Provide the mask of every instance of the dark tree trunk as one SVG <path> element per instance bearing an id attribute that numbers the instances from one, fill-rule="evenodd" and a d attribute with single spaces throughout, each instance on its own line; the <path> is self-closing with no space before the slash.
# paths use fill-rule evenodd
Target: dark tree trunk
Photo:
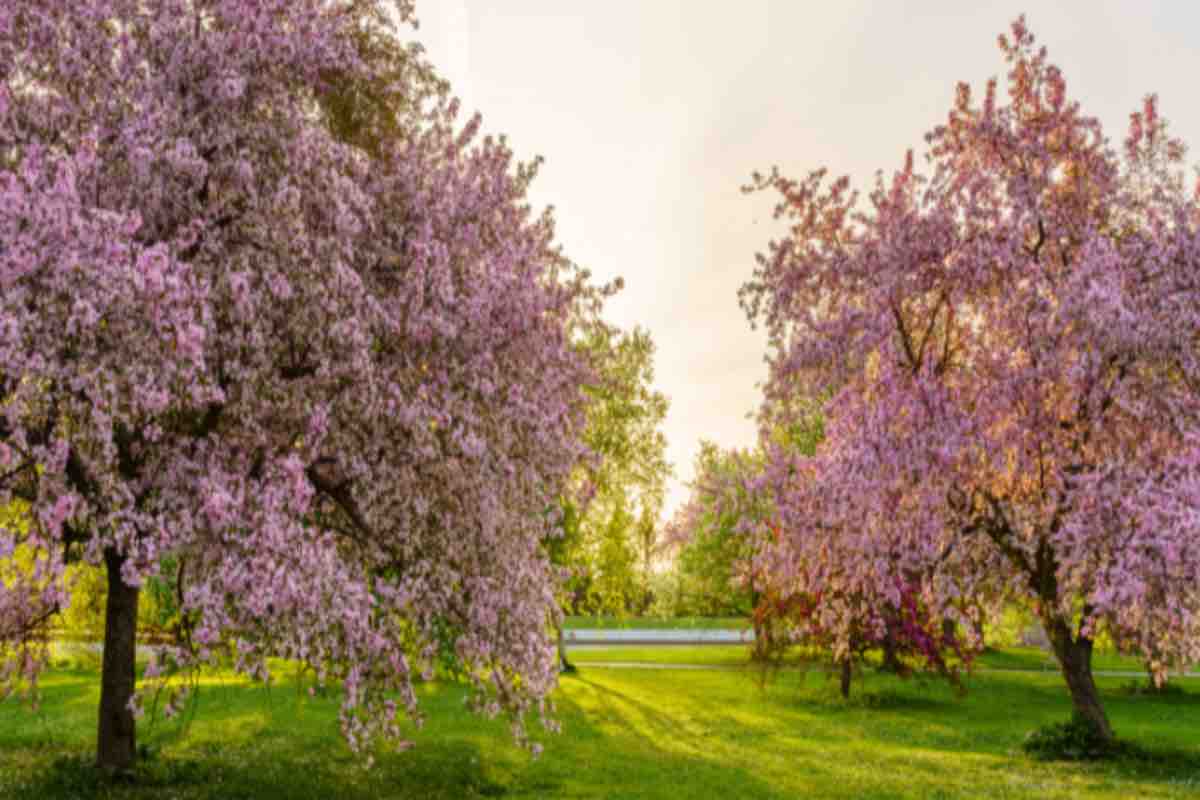
<path id="1" fill-rule="evenodd" d="M 557 628 L 557 650 L 559 662 L 559 667 L 561 672 L 576 672 L 575 666 L 568 660 L 565 647 L 563 626 L 560 624 Z"/>
<path id="2" fill-rule="evenodd" d="M 129 703 L 135 687 L 136 630 L 140 589 L 127 585 L 120 575 L 125 558 L 112 550 L 104 552 L 107 572 L 107 595 L 97 753 L 97 766 L 109 772 L 123 772 L 132 769 L 136 756 L 136 725 Z"/>
<path id="3" fill-rule="evenodd" d="M 1091 664 L 1094 641 L 1082 635 L 1073 636 L 1070 624 L 1059 616 L 1042 620 L 1070 692 L 1075 712 L 1091 722 L 1100 736 L 1109 743 L 1115 739 L 1112 728 L 1101 703 L 1092 672 Z"/>
<path id="4" fill-rule="evenodd" d="M 884 671 L 902 675 L 904 672 L 904 666 L 899 657 L 897 651 L 897 647 L 893 633 L 889 630 L 883 640 L 881 645 L 882 651 L 882 660 L 881 669 Z"/>
<path id="5" fill-rule="evenodd" d="M 852 663 L 851 659 L 847 657 L 840 662 L 840 689 L 841 695 L 844 699 L 848 699 L 850 695 L 852 672 Z"/>

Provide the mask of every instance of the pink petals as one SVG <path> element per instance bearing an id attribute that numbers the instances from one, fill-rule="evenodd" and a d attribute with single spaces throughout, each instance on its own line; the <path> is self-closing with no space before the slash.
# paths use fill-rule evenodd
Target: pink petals
<path id="1" fill-rule="evenodd" d="M 813 617 L 845 643 L 878 609 L 905 607 L 896 585 L 917 590 L 930 614 L 964 618 L 1003 599 L 1015 598 L 1070 623 L 1082 607 L 1081 636 L 1107 630 L 1124 648 L 1144 654 L 1159 669 L 1200 660 L 1200 538 L 1194 439 L 1200 432 L 1200 367 L 1193 344 L 1200 339 L 1200 210 L 1175 172 L 1183 145 L 1167 140 L 1153 94 L 1132 117 L 1124 163 L 1103 147 L 1100 126 L 1067 97 L 1066 81 L 1019 19 L 1000 45 L 1010 66 L 1008 105 L 999 105 L 992 85 L 980 109 L 962 84 L 947 123 L 932 130 L 930 174 L 914 173 L 911 158 L 889 183 L 880 178 L 866 211 L 855 209 L 844 180 L 825 187 L 823 169 L 798 182 L 778 175 L 756 176 L 755 187 L 779 192 L 778 214 L 793 226 L 785 240 L 771 243 L 741 295 L 752 319 L 765 322 L 773 349 L 767 401 L 784 407 L 797 397 L 828 397 L 826 440 L 811 460 L 774 448 L 761 491 L 776 511 L 755 566 L 780 592 L 825 598 Z M 923 648 L 919 625 L 909 638 Z"/>
<path id="2" fill-rule="evenodd" d="M 0 508 L 13 500 L 9 471 L 27 462 L 35 472 L 30 526 L 2 545 L 29 544 L 41 557 L 37 580 L 0 589 L 0 660 L 11 683 L 36 679 L 40 613 L 69 600 L 61 575 L 64 528 L 69 522 L 94 560 L 110 549 L 125 555 L 124 579 L 138 585 L 165 569 L 178 570 L 189 637 L 146 685 L 178 685 L 185 671 L 232 650 L 242 671 L 269 681 L 268 658 L 292 658 L 313 665 L 320 681 L 342 685 L 342 731 L 356 749 L 380 737 L 402 741 L 400 716 L 421 719 L 413 682 L 448 658 L 472 680 L 472 708 L 508 714 L 523 740 L 525 717 L 544 713 L 556 673 L 546 625 L 555 614 L 556 577 L 540 547 L 555 527 L 541 511 L 554 504 L 579 458 L 587 366 L 568 331 L 593 319 L 607 290 L 593 288 L 558 253 L 551 219 L 527 212 L 529 171 L 499 139 L 479 139 L 479 120 L 461 124 L 448 100 L 402 111 L 403 132 L 375 155 L 334 136 L 314 101 L 345 85 L 374 83 L 381 74 L 415 76 L 408 51 L 361 53 L 361 31 L 390 24 L 371 2 L 330 14 L 323 0 L 211 3 L 212 24 L 199 26 L 181 3 L 15 3 L 22 29 L 0 24 L 0 64 L 20 53 L 34 73 L 73 87 L 72 93 L 0 90 L 0 142 L 29 138 L 17 167 L 0 175 Z M 396 94 L 419 96 L 431 89 L 414 76 Z M 69 141 L 39 141 L 44 130 Z M 411 4 L 392 4 L 408 20 Z"/>

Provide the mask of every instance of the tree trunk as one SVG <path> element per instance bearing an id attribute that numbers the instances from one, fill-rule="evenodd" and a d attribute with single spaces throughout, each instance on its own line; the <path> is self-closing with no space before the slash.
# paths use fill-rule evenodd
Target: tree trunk
<path id="1" fill-rule="evenodd" d="M 123 556 L 112 550 L 106 550 L 105 555 L 107 574 L 107 594 L 97 752 L 97 766 L 108 772 L 123 772 L 132 769 L 136 756 L 136 723 L 129 704 L 135 687 L 136 632 L 139 596 L 139 588 L 127 586 L 121 576 L 121 567 L 125 560 Z"/>
<path id="2" fill-rule="evenodd" d="M 949 643 L 957 641 L 957 624 L 953 619 L 947 618 L 943 618 L 941 626 L 942 640 L 948 647 Z"/>
<path id="3" fill-rule="evenodd" d="M 564 634 L 563 625 L 560 624 L 557 628 L 557 649 L 560 671 L 569 673 L 577 671 L 575 666 L 568 660 L 564 640 Z"/>
<path id="4" fill-rule="evenodd" d="M 1068 622 L 1057 616 L 1042 620 L 1070 692 L 1075 712 L 1091 722 L 1100 736 L 1107 742 L 1113 742 L 1114 736 L 1111 726 L 1101 703 L 1092 672 L 1091 664 L 1094 641 L 1082 635 L 1073 636 Z"/>
<path id="5" fill-rule="evenodd" d="M 904 666 L 898 655 L 895 638 L 891 630 L 888 630 L 881 644 L 882 656 L 881 670 L 899 675 L 904 675 Z"/>
<path id="6" fill-rule="evenodd" d="M 850 691 L 852 674 L 852 660 L 848 657 L 840 661 L 840 689 L 841 695 L 844 699 L 848 699 L 850 695 Z"/>

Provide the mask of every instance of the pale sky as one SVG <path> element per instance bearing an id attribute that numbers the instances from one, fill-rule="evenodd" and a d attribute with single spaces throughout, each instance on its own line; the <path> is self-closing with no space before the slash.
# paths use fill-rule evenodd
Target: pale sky
<path id="1" fill-rule="evenodd" d="M 1148 92 L 1157 92 L 1173 133 L 1192 146 L 1190 162 L 1200 157 L 1200 104 L 1195 82 L 1200 74 L 1200 3 L 1184 0 L 1156 2 L 906 2 L 747 0 L 724 4 L 705 0 L 428 0 L 417 4 L 422 28 L 416 33 L 468 112 L 481 111 L 486 133 L 505 133 L 520 160 L 544 155 L 546 162 L 530 193 L 535 207 L 555 205 L 558 237 L 567 255 L 604 281 L 621 274 L 627 288 L 608 305 L 607 318 L 624 327 L 642 324 L 656 341 L 656 385 L 672 402 L 665 429 L 676 477 L 668 494 L 667 515 L 683 501 L 701 437 L 726 447 L 754 445 L 755 425 L 747 416 L 758 406 L 766 339 L 750 329 L 735 294 L 754 269 L 754 256 L 784 229 L 770 219 L 771 198 L 739 193 L 752 171 L 776 164 L 794 178 L 822 165 L 865 188 L 879 167 L 889 173 L 902 164 L 906 147 L 923 153 L 923 133 L 946 118 L 958 80 L 968 80 L 980 93 L 987 78 L 1006 73 L 995 39 L 1020 12 L 1068 79 L 1068 93 L 1102 121 L 1114 146 L 1124 138 L 1128 115 Z"/>

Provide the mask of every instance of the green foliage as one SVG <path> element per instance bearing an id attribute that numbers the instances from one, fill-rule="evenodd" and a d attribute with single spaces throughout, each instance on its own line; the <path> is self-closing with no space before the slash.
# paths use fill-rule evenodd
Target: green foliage
<path id="1" fill-rule="evenodd" d="M 800 409 L 767 404 L 761 414 L 762 446 L 752 451 L 723 450 L 712 442 L 703 441 L 695 463 L 690 499 L 676 521 L 674 537 L 683 540 L 675 559 L 677 598 L 676 613 L 690 615 L 747 615 L 758 603 L 758 597 L 749 584 L 749 563 L 756 549 L 756 538 L 745 529 L 770 516 L 770 502 L 745 488 L 763 469 L 768 448 L 782 447 L 807 456 L 813 455 L 824 436 L 824 420 L 815 401 Z"/>
<path id="2" fill-rule="evenodd" d="M 568 612 L 624 615 L 643 612 L 650 603 L 654 560 L 658 552 L 658 519 L 671 469 L 665 457 L 666 441 L 660 429 L 669 405 L 664 395 L 652 389 L 654 345 L 648 333 L 639 327 L 628 333 L 603 325 L 589 327 L 578 343 L 596 370 L 597 382 L 585 388 L 588 399 L 586 428 L 583 439 L 594 457 L 579 465 L 573 492 L 561 500 L 562 535 L 546 543 L 551 562 L 569 568 L 564 605 Z"/>
<path id="3" fill-rule="evenodd" d="M 60 634 L 70 639 L 93 642 L 103 640 L 105 623 L 105 605 L 107 594 L 107 582 L 104 568 L 81 562 L 68 566 L 67 571 L 72 591 L 70 604 L 59 616 L 58 623 Z"/>
<path id="4" fill-rule="evenodd" d="M 31 568 L 33 556 L 27 545 L 20 545 L 28 529 L 27 505 L 19 500 L 6 505 L 0 505 L 0 536 L 6 536 L 16 543 L 13 553 L 9 558 L 0 560 L 0 583 Z"/>
<path id="5" fill-rule="evenodd" d="M 618 491 L 612 499 L 609 515 L 596 532 L 598 536 L 592 562 L 592 579 L 589 585 L 586 602 L 582 609 L 586 613 L 620 615 L 633 609 L 637 603 L 640 585 L 636 573 L 638 560 L 632 535 L 634 519 L 628 507 L 628 503 L 624 491 Z"/>
<path id="6" fill-rule="evenodd" d="M 1009 603 L 1002 607 L 1000 614 L 993 615 L 986 628 L 985 635 L 986 644 L 991 647 L 1012 647 L 1020 645 L 1025 641 L 1027 631 L 1033 626 L 1037 624 L 1037 619 L 1030 609 L 1023 605 L 1015 603 Z"/>
<path id="7" fill-rule="evenodd" d="M 449 84 L 437 75 L 416 43 L 403 44 L 386 30 L 381 12 L 368 11 L 374 18 L 360 29 L 356 43 L 360 55 L 371 63 L 391 65 L 389 70 L 378 72 L 368 79 L 361 75 L 329 74 L 324 76 L 335 89 L 320 94 L 317 99 L 326 123 L 334 136 L 377 157 L 385 145 L 401 141 L 417 126 L 417 112 L 424 103 L 449 92 Z"/>
<path id="8" fill-rule="evenodd" d="M 1129 748 L 1124 743 L 1106 739 L 1092 721 L 1076 712 L 1069 721 L 1048 724 L 1030 731 L 1022 744 L 1023 751 L 1039 760 L 1091 761 L 1109 759 L 1128 754 Z"/>
<path id="9" fill-rule="evenodd" d="M 0 505 L 0 531 L 6 530 L 15 534 L 19 537 L 24 534 L 27 526 L 27 505 L 19 500 L 5 505 Z"/>
<path id="10" fill-rule="evenodd" d="M 104 568 L 82 560 L 78 552 L 73 552 L 66 570 L 68 584 L 71 588 L 70 604 L 57 615 L 55 626 L 60 636 L 79 641 L 102 641 L 104 636 L 107 580 Z M 139 601 L 138 630 L 141 635 L 154 638 L 165 636 L 177 622 L 179 613 L 176 580 L 178 561 L 170 556 L 162 560 L 159 574 L 146 579 Z M 19 541 L 28 525 L 26 504 L 16 502 L 0 508 L 0 528 L 15 532 Z M 33 554 L 27 546 L 18 546 L 11 559 L 0 563 L 0 581 L 7 571 L 28 569 Z"/>
<path id="11" fill-rule="evenodd" d="M 61 635 L 69 639 L 81 641 L 102 641 L 104 637 L 107 591 L 107 578 L 104 567 L 81 561 L 69 565 L 67 570 L 72 589 L 70 605 L 58 616 L 58 625 Z M 138 635 L 144 639 L 160 639 L 170 635 L 180 619 L 176 583 L 178 561 L 169 557 L 162 560 L 160 574 L 146 578 L 143 584 L 138 606 Z"/>
<path id="12" fill-rule="evenodd" d="M 673 563 L 671 568 L 653 573 L 650 577 L 649 589 L 651 601 L 644 613 L 645 617 L 656 619 L 673 621 L 688 615 L 685 609 L 686 597 L 682 575 Z"/>
<path id="13" fill-rule="evenodd" d="M 680 530 L 675 535 L 686 538 L 674 560 L 678 583 L 677 614 L 702 616 L 745 615 L 753 608 L 754 600 L 741 572 L 753 554 L 753 542 L 739 529 L 746 506 L 730 496 L 744 493 L 740 486 L 761 466 L 757 455 L 723 450 L 711 442 L 703 441 L 694 468 L 695 477 L 688 505 L 681 512 Z"/>

